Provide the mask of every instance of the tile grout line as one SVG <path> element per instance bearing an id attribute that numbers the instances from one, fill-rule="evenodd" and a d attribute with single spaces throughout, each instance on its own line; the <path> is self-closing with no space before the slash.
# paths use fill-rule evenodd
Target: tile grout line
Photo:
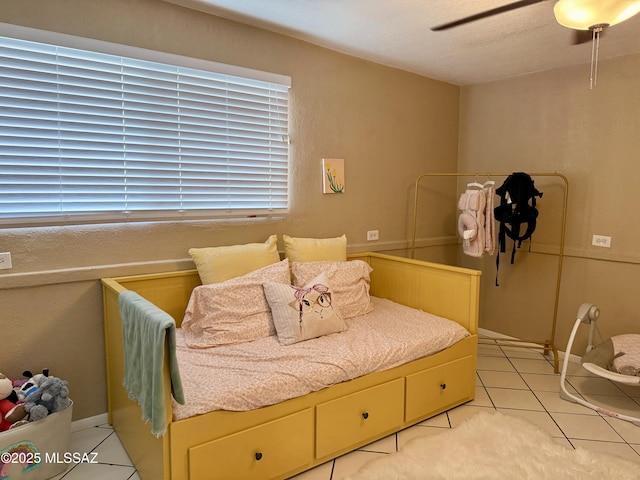
<path id="1" fill-rule="evenodd" d="M 564 437 L 575 450 L 576 447 L 572 440 L 561 427 L 553 416 L 553 413 L 548 410 L 535 391 L 522 375 L 523 373 L 542 374 L 538 372 L 521 372 L 508 354 L 500 345 L 496 345 L 501 352 L 526 386 L 540 404 L 543 410 L 557 427 Z M 617 444 L 625 444 L 631 448 L 636 454 L 640 455 L 631 445 L 604 417 L 600 412 L 596 412 L 599 418 L 602 418 L 606 423 L 623 442 L 614 442 L 606 440 L 594 440 L 596 441 Z M 536 361 L 544 361 L 551 366 L 554 366 L 549 359 L 540 353 L 541 359 L 525 357 L 521 359 Z M 480 375 L 477 375 L 492 404 L 493 402 L 485 384 Z M 630 399 L 636 403 L 634 399 L 612 382 L 610 382 L 622 392 L 624 397 Z M 580 396 L 585 398 L 579 391 L 577 387 L 567 380 Z M 498 388 L 510 389 L 509 387 L 491 387 Z M 483 370 L 486 371 L 496 371 L 500 372 L 502 370 Z M 577 438 L 573 440 L 590 440 Z M 512 387 L 511 390 L 519 390 Z M 497 356 L 493 358 L 503 358 Z M 528 410 L 526 409 L 517 409 L 520 410 Z M 557 374 L 553 373 L 554 377 Z M 485 357 L 489 357 L 487 354 Z"/>

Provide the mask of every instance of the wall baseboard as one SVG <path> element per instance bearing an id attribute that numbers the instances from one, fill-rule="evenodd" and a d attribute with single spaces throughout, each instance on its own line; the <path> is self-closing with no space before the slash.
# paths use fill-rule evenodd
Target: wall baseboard
<path id="1" fill-rule="evenodd" d="M 83 419 L 76 420 L 71 423 L 71 432 L 75 432 L 89 428 L 96 427 L 103 425 L 108 425 L 108 413 L 104 413 L 95 416 L 83 418 Z"/>
<path id="2" fill-rule="evenodd" d="M 488 339 L 493 338 L 497 338 L 510 339 L 519 340 L 515 337 L 507 336 L 487 329 L 479 328 L 478 331 L 479 335 L 484 337 Z M 569 361 L 573 363 L 581 363 L 581 357 L 574 354 L 570 354 Z M 558 350 L 558 356 L 560 360 L 563 360 L 566 352 Z M 513 346 L 517 347 L 519 345 L 527 345 L 526 343 L 518 342 L 514 342 Z M 529 345 L 534 345 L 533 343 Z"/>

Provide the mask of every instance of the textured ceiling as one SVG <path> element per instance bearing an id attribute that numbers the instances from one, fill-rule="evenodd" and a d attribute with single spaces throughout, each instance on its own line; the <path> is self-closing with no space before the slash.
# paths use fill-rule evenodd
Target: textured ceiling
<path id="1" fill-rule="evenodd" d="M 553 15 L 554 0 L 549 0 L 441 32 L 431 32 L 431 27 L 507 4 L 514 0 L 225 0 L 164 0 L 169 2 L 287 35 L 337 51 L 458 85 L 476 84 L 554 68 L 589 63 L 591 56 L 591 42 L 573 46 L 573 32 L 557 24 Z M 640 52 L 640 14 L 607 30 L 600 43 L 600 60 Z"/>

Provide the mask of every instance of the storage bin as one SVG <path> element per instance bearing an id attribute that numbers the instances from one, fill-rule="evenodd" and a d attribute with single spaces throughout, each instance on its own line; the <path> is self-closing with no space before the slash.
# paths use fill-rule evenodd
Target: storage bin
<path id="1" fill-rule="evenodd" d="M 72 452 L 68 452 L 73 404 L 61 411 L 51 414 L 40 420 L 0 433 L 0 480 L 45 480 L 65 471 L 73 459 Z"/>

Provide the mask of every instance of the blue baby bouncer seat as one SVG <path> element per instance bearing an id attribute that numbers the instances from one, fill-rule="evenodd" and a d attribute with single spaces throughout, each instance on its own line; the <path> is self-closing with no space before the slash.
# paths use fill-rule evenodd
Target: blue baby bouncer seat
<path id="1" fill-rule="evenodd" d="M 593 340 L 596 329 L 596 322 L 600 314 L 599 308 L 593 304 L 583 303 L 578 310 L 577 318 L 569 338 L 562 366 L 560 384 L 560 397 L 565 400 L 580 404 L 603 414 L 631 422 L 640 427 L 640 418 L 613 411 L 594 404 L 568 391 L 565 384 L 569 358 L 576 334 L 581 325 L 589 325 L 588 345 L 585 353 L 581 359 L 582 366 L 588 371 L 596 375 L 624 385 L 640 386 L 640 334 L 623 334 L 612 337 L 593 347 Z"/>

